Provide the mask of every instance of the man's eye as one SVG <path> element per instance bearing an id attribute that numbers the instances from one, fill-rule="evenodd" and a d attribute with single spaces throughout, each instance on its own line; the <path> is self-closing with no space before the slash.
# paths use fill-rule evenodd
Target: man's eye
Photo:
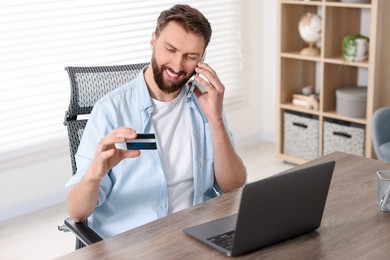
<path id="1" fill-rule="evenodd" d="M 191 60 L 195 60 L 197 58 L 194 56 L 187 56 L 187 59 Z"/>
<path id="2" fill-rule="evenodd" d="M 173 53 L 175 51 L 172 49 L 167 49 L 168 52 Z"/>

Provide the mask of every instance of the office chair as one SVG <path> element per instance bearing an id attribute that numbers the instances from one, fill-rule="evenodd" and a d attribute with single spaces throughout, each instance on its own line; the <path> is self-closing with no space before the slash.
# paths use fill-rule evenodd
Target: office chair
<path id="1" fill-rule="evenodd" d="M 374 150 L 376 155 L 379 160 L 390 162 L 390 106 L 386 106 L 388 107 L 383 107 L 375 111 L 373 115 L 372 122 L 372 138 Z"/>
<path id="2" fill-rule="evenodd" d="M 77 167 L 75 157 L 82 135 L 88 119 L 86 118 L 91 112 L 96 101 L 102 97 L 107 93 L 128 82 L 135 78 L 148 63 L 140 63 L 138 64 L 111 66 L 81 67 L 65 67 L 70 80 L 71 94 L 69 107 L 65 114 L 64 125 L 67 126 L 71 162 L 73 175 L 77 172 Z M 102 238 L 87 225 L 87 220 L 76 224 L 71 218 L 66 218 L 63 225 L 59 225 L 58 228 L 61 231 L 72 231 L 76 236 L 76 244 L 75 248 L 78 249 L 102 240 Z"/>

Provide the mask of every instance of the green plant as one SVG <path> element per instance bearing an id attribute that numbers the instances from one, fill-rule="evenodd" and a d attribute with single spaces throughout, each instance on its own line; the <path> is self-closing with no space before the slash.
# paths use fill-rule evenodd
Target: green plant
<path id="1" fill-rule="evenodd" d="M 357 45 L 356 40 L 359 39 L 365 39 L 369 42 L 369 38 L 365 36 L 360 34 L 355 34 L 357 35 L 348 35 L 343 38 L 342 43 L 342 53 L 345 60 L 348 58 L 346 57 L 356 57 L 357 51 Z"/>

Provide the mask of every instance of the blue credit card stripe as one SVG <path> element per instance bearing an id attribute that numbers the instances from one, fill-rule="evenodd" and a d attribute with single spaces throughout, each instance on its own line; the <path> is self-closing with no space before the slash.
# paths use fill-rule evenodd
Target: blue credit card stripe
<path id="1" fill-rule="evenodd" d="M 127 149 L 132 150 L 140 150 L 157 149 L 157 146 L 155 142 L 153 143 L 143 143 L 137 142 L 135 143 L 126 143 L 127 147 Z"/>

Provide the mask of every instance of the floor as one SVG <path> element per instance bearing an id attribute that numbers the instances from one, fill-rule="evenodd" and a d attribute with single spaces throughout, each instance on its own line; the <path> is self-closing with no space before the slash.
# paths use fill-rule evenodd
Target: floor
<path id="1" fill-rule="evenodd" d="M 64 203 L 59 205 L 49 208 L 9 221 L 0 223 L 0 260 L 38 259 L 41 260 L 55 258 L 73 251 L 75 239 L 72 233 L 64 233 L 57 231 L 57 225 L 62 223 L 63 219 L 67 216 Z M 292 165 L 284 163 L 274 157 L 274 143 L 262 142 L 237 150 L 243 160 L 246 166 L 248 174 L 248 182 L 252 182 L 272 175 L 284 170 L 292 167 Z"/>

